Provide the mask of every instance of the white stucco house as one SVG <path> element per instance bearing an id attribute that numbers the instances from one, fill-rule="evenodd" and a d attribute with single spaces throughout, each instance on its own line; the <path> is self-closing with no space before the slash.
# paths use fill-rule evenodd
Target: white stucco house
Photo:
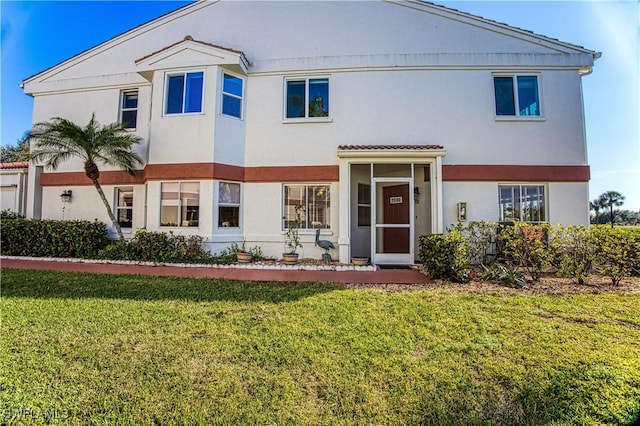
<path id="1" fill-rule="evenodd" d="M 279 2 L 198 1 L 132 29 L 23 81 L 24 92 L 34 98 L 33 123 L 60 116 L 85 125 L 94 111 L 100 123 L 122 121 L 144 141 L 136 149 L 146 163 L 133 179 L 123 172 L 102 167 L 101 181 L 124 230 L 131 235 L 138 229 L 202 235 L 213 252 L 245 239 L 248 245 L 260 245 L 268 256 L 282 256 L 284 230 L 296 204 L 305 206 L 300 255 L 319 258 L 323 250 L 314 246 L 315 229 L 337 246 L 332 256 L 346 263 L 354 256 L 370 257 L 374 263 L 414 263 L 418 235 L 443 232 L 448 225 L 471 220 L 511 220 L 588 225 L 588 169 L 581 79 L 591 72 L 599 52 L 431 3 L 409 1 Z M 61 219 L 63 190 L 72 190 L 72 201 L 65 206 L 66 218 L 110 220 L 80 163 L 70 161 L 53 171 L 30 165 L 27 216 Z"/>
<path id="2" fill-rule="evenodd" d="M 29 163 L 25 161 L 19 162 L 6 162 L 0 163 L 0 210 L 4 210 L 23 215 L 26 213 L 27 192 L 27 180 Z"/>

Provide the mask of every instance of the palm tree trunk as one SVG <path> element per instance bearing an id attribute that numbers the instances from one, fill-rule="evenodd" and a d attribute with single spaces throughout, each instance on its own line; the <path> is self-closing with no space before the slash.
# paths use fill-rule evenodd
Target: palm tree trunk
<path id="1" fill-rule="evenodd" d="M 610 218 L 611 228 L 614 228 L 614 224 L 613 211 L 613 203 L 610 207 Z"/>
<path id="2" fill-rule="evenodd" d="M 107 210 L 108 214 L 117 233 L 119 239 L 124 239 L 124 237 L 120 226 L 110 206 L 100 185 L 98 180 L 92 177 L 92 181 L 95 187 Z"/>

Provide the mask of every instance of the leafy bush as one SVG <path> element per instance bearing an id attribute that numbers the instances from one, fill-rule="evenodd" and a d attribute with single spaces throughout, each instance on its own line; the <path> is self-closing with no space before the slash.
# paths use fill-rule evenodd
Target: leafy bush
<path id="1" fill-rule="evenodd" d="M 569 226 L 567 227 L 559 226 L 551 231 L 552 238 L 550 244 L 552 252 L 552 263 L 560 276 L 568 276 L 576 279 L 579 284 L 583 284 L 587 276 L 592 272 L 597 254 L 596 239 L 593 232 L 589 229 L 582 226 Z"/>
<path id="2" fill-rule="evenodd" d="M 523 287 L 526 283 L 525 277 L 522 273 L 511 267 L 509 267 L 495 263 L 489 266 L 481 265 L 481 268 L 478 274 L 478 277 L 484 280 L 491 281 L 497 281 L 508 285 L 512 287 Z"/>
<path id="3" fill-rule="evenodd" d="M 99 257 L 103 259 L 177 263 L 215 263 L 215 258 L 208 252 L 202 249 L 203 238 L 199 236 L 190 236 L 176 235 L 158 232 L 152 232 L 139 229 L 130 241 L 119 240 L 107 247 L 101 252 Z"/>
<path id="4" fill-rule="evenodd" d="M 454 229 L 447 234 L 440 234 L 424 235 L 419 237 L 420 248 L 420 260 L 427 270 L 430 277 L 434 279 L 447 279 L 457 282 L 469 282 L 469 274 L 466 243 L 464 238 L 460 231 Z"/>
<path id="5" fill-rule="evenodd" d="M 6 209 L 0 211 L 0 218 L 1 220 L 8 219 L 24 219 L 24 215 L 23 214 Z"/>
<path id="6" fill-rule="evenodd" d="M 69 257 L 94 258 L 108 243 L 106 224 L 96 221 L 64 221 L 14 218 L 8 219 L 3 217 L 1 221 L 2 232 L 0 245 L 2 254 L 12 256 L 53 257 Z"/>
<path id="7" fill-rule="evenodd" d="M 596 262 L 596 270 L 602 274 L 611 278 L 612 285 L 617 286 L 623 278 L 631 275 L 635 270 L 640 269 L 640 233 L 625 229 L 617 228 L 612 229 L 601 227 L 594 227 L 592 230 L 595 240 L 597 253 Z"/>
<path id="8" fill-rule="evenodd" d="M 534 225 L 527 223 L 517 222 L 510 226 L 506 226 L 501 232 L 500 236 L 503 240 L 505 245 L 504 251 L 507 258 L 513 267 L 519 268 L 524 271 L 529 281 L 537 282 L 541 277 L 545 269 L 549 267 L 551 263 L 552 253 L 549 247 L 548 240 L 550 228 L 548 224 L 540 224 Z"/>
<path id="9" fill-rule="evenodd" d="M 466 243 L 469 262 L 474 265 L 484 265 L 492 263 L 495 258 L 496 250 L 496 238 L 499 226 L 496 222 L 476 221 L 471 221 L 465 226 L 459 225 L 455 228 L 464 236 Z"/>

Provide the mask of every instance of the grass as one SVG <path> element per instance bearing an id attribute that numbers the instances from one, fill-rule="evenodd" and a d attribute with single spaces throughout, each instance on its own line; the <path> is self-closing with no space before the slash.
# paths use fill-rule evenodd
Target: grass
<path id="1" fill-rule="evenodd" d="M 443 290 L 392 292 L 370 289 L 347 289 L 337 285 L 260 283 L 8 270 L 2 270 L 0 386 L 1 423 L 114 424 L 403 424 L 630 424 L 640 412 L 640 296 L 611 293 L 561 296 L 479 295 Z"/>

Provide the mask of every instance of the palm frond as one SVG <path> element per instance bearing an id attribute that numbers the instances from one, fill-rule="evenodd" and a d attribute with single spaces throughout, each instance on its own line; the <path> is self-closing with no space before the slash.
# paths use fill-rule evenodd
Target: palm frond
<path id="1" fill-rule="evenodd" d="M 114 123 L 102 126 L 95 118 L 95 114 L 93 114 L 86 126 L 82 127 L 65 118 L 55 117 L 48 122 L 35 123 L 28 140 L 33 143 L 30 159 L 38 162 L 42 162 L 48 167 L 55 169 L 61 163 L 75 157 L 86 163 L 93 163 L 97 161 L 126 170 L 129 174 L 134 174 L 135 168 L 144 162 L 132 149 L 134 145 L 140 143 L 140 138 L 125 130 L 122 124 Z"/>

